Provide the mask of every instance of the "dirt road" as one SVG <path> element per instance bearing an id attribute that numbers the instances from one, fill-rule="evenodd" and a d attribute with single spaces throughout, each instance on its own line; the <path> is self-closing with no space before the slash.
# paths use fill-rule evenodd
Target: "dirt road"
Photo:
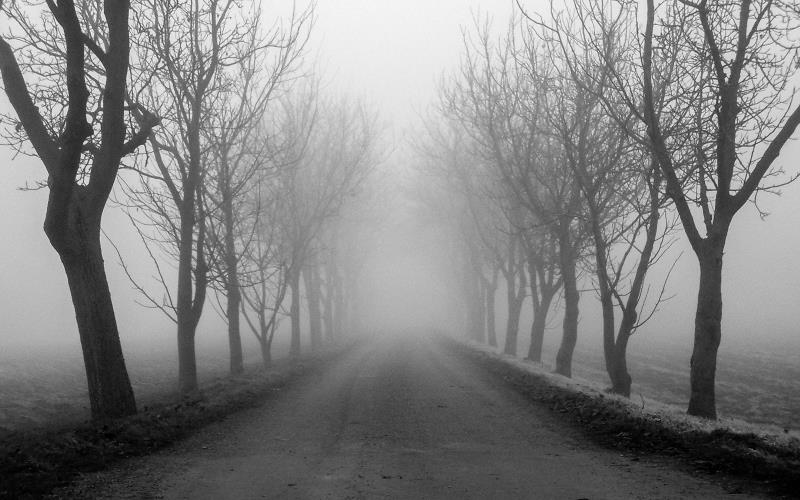
<path id="1" fill-rule="evenodd" d="M 157 455 L 128 462 L 111 471 L 85 478 L 78 486 L 80 494 L 111 498 L 217 499 L 234 498 L 359 498 L 594 499 L 718 498 L 727 496 L 720 486 L 675 470 L 661 461 L 634 460 L 585 442 L 577 431 L 561 425 L 551 413 L 534 406 L 494 378 L 430 341 L 419 338 L 385 338 L 372 341 L 342 357 L 328 370 L 296 384 L 261 408 L 249 410 L 209 427 L 179 445 Z"/>

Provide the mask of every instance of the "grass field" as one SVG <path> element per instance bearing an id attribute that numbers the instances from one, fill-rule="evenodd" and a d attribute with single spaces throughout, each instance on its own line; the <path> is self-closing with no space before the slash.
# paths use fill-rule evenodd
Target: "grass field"
<path id="1" fill-rule="evenodd" d="M 775 343 L 757 346 L 733 342 L 721 345 L 718 362 L 716 393 L 719 416 L 741 419 L 755 424 L 774 426 L 780 429 L 800 431 L 800 348 Z M 633 399 L 638 398 L 637 394 L 669 404 L 685 408 L 689 399 L 689 362 L 691 354 L 691 345 L 681 346 L 657 340 L 634 339 L 629 352 L 629 369 L 633 379 Z M 579 346 L 575 353 L 573 371 L 576 376 L 604 383 L 608 380 L 599 346 L 595 349 Z M 545 352 L 545 364 L 552 364 L 557 346 L 553 343 Z"/>
<path id="2" fill-rule="evenodd" d="M 89 415 L 82 359 L 77 345 L 40 350 L 17 348 L 0 352 L 0 432 L 71 424 L 86 420 Z M 779 345 L 749 346 L 723 343 L 719 358 L 717 381 L 718 410 L 721 416 L 739 418 L 755 424 L 775 426 L 779 429 L 800 430 L 800 350 Z M 688 368 L 691 346 L 682 346 L 644 339 L 635 339 L 631 346 L 629 361 L 633 382 L 634 400 L 638 395 L 686 408 L 689 391 L 689 373 Z M 126 350 L 126 360 L 140 407 L 175 394 L 177 371 L 174 349 L 166 345 Z M 599 349 L 588 348 L 589 343 L 585 337 L 575 353 L 574 375 L 604 384 L 607 379 Z M 224 344 L 198 349 L 198 360 L 201 380 L 225 375 L 229 369 Z M 556 333 L 550 332 L 545 351 L 545 366 L 552 366 L 558 339 Z M 259 363 L 257 351 L 249 348 L 246 352 L 248 363 Z M 276 356 L 282 355 L 286 346 L 277 345 Z"/>
<path id="3" fill-rule="evenodd" d="M 17 346 L 0 351 L 0 435 L 9 431 L 66 426 L 85 421 L 89 418 L 88 400 L 82 356 L 76 340 L 75 345 L 69 344 L 53 347 L 35 349 Z M 176 395 L 177 383 L 177 360 L 174 347 L 170 344 L 125 349 L 125 356 L 129 374 L 140 408 Z M 229 369 L 227 354 L 224 344 L 198 346 L 198 375 L 200 382 L 226 375 Z M 255 348 L 246 350 L 245 362 L 249 364 L 260 363 L 259 353 Z M 273 350 L 276 357 L 285 356 L 286 347 L 279 345 Z"/>

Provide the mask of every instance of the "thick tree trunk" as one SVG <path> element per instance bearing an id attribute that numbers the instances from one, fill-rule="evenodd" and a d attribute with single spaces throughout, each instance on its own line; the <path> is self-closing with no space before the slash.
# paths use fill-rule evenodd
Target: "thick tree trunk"
<path id="1" fill-rule="evenodd" d="M 571 377 L 571 368 L 573 355 L 577 340 L 577 334 L 579 314 L 579 301 L 580 297 L 577 287 L 576 263 L 574 258 L 571 239 L 563 233 L 559 239 L 559 259 L 563 284 L 564 301 L 565 311 L 564 316 L 562 341 L 556 357 L 556 367 L 555 372 L 567 377 Z"/>
<path id="2" fill-rule="evenodd" d="M 301 351 L 300 312 L 300 269 L 293 265 L 289 275 L 289 285 L 291 289 L 290 319 L 291 325 L 290 357 L 299 357 Z"/>
<path id="3" fill-rule="evenodd" d="M 627 367 L 627 358 L 626 353 L 629 336 L 621 334 L 617 340 L 613 350 L 612 363 L 607 366 L 612 385 L 611 390 L 612 393 L 621 395 L 630 398 L 632 380 Z"/>
<path id="4" fill-rule="evenodd" d="M 317 350 L 321 348 L 322 344 L 322 338 L 320 300 L 320 286 L 318 273 L 313 258 L 303 270 L 303 274 L 309 315 L 309 330 L 311 346 L 312 350 Z"/>
<path id="5" fill-rule="evenodd" d="M 691 359 L 690 381 L 691 391 L 688 414 L 713 419 L 717 417 L 715 399 L 715 380 L 717 353 L 721 338 L 722 298 L 721 296 L 724 237 L 716 240 L 704 240 L 698 254 L 700 269 L 700 277 L 698 299 L 695 321 L 694 347 Z"/>
<path id="6" fill-rule="evenodd" d="M 85 365 L 92 418 L 96 420 L 131 415 L 137 411 L 122 352 L 117 324 L 101 251 L 100 232 L 102 213 L 116 179 L 121 159 L 140 146 L 156 123 L 151 123 L 132 135 L 138 138 L 126 143 L 124 103 L 129 62 L 129 6 L 127 2 L 105 2 L 103 6 L 107 35 L 104 89 L 94 98 L 102 100 L 103 117 L 92 125 L 87 122 L 87 104 L 91 98 L 86 82 L 86 43 L 74 2 L 49 3 L 61 29 L 60 36 L 64 57 L 56 56 L 53 68 L 63 68 L 66 79 L 63 94 L 66 114 L 58 124 L 44 122 L 34 102 L 12 47 L 0 35 L 0 68 L 4 92 L 19 117 L 17 129 L 24 128 L 28 139 L 47 169 L 49 193 L 44 226 L 45 233 L 60 257 L 66 273 L 75 312 Z M 94 134 L 96 149 L 89 155 L 92 164 L 90 175 L 84 178 L 81 164 L 87 154 L 87 140 Z M 50 134 L 50 124 L 60 131 L 57 139 Z M 28 52 L 23 59 L 29 61 L 37 57 Z M 23 62 L 22 69 L 32 69 Z"/>
<path id="7" fill-rule="evenodd" d="M 79 242 L 81 252 L 72 252 L 61 257 L 66 273 L 77 321 L 86 371 L 92 419 L 96 420 L 131 415 L 136 413 L 135 401 L 122 352 L 116 320 L 103 262 L 99 238 L 88 237 Z"/>
<path id="8" fill-rule="evenodd" d="M 198 388 L 195 343 L 195 329 L 184 321 L 183 323 L 179 323 L 177 336 L 178 344 L 179 378 L 179 392 L 184 395 L 194 393 Z"/>

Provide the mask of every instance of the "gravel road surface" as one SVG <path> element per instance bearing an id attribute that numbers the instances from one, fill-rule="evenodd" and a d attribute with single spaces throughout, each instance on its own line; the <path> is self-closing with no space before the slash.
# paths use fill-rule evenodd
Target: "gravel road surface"
<path id="1" fill-rule="evenodd" d="M 660 459 L 636 459 L 586 442 L 578 431 L 560 423 L 556 415 L 525 400 L 492 375 L 424 337 L 379 337 L 365 342 L 332 364 L 330 368 L 292 385 L 262 407 L 245 411 L 202 430 L 187 440 L 153 456 L 129 460 L 108 471 L 83 477 L 65 496 L 104 498 L 215 499 L 302 498 L 317 499 L 427 498 L 482 499 L 568 499 L 751 498 L 744 495 L 730 495 L 709 479 L 693 477 Z"/>

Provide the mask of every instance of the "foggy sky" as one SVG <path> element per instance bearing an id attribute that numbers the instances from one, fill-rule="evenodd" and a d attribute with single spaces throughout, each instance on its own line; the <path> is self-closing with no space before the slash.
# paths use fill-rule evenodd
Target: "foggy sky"
<path id="1" fill-rule="evenodd" d="M 379 111 L 384 122 L 390 123 L 396 157 L 385 162 L 397 174 L 408 174 L 407 136 L 415 131 L 418 116 L 435 97 L 436 82 L 443 73 L 456 67 L 461 53 L 461 26 L 470 24 L 474 12 L 490 13 L 498 28 L 504 28 L 513 3 L 502 0 L 319 0 L 308 62 L 315 61 L 331 88 L 367 98 Z M 74 316 L 62 267 L 42 231 L 46 192 L 20 192 L 17 187 L 42 178 L 44 170 L 37 159 L 19 157 L 11 162 L 12 151 L 1 149 L 0 162 L 5 171 L 0 183 L 0 232 L 3 236 L 0 264 L 0 349 L 49 341 L 79 350 Z M 763 196 L 760 202 L 772 214 L 763 222 L 749 205 L 734 220 L 727 247 L 723 291 L 723 347 L 728 339 L 759 338 L 789 340 L 800 346 L 797 324 L 800 320 L 800 259 L 796 258 L 800 231 L 800 184 L 785 188 L 783 197 Z M 410 230 L 397 234 L 385 233 L 379 252 L 370 257 L 368 264 L 371 306 L 387 313 L 395 323 L 407 318 L 409 326 L 423 324 L 425 316 L 435 316 L 440 309 L 442 284 L 426 258 L 425 239 L 416 240 Z M 641 334 L 675 337 L 690 344 L 697 282 L 697 261 L 682 236 L 671 258 L 683 252 L 667 289 L 672 298 Z M 124 346 L 155 338 L 170 346 L 174 341 L 174 326 L 160 314 L 133 304 L 137 297 L 117 265 L 116 255 L 106 246 L 105 256 Z M 142 250 L 120 210 L 111 208 L 106 212 L 104 228 L 121 246 L 141 278 L 148 278 L 147 262 L 137 262 Z M 580 342 L 600 342 L 597 302 L 590 291 L 581 297 Z M 221 323 L 208 303 L 197 342 L 225 339 Z M 787 147 L 779 162 L 791 173 L 800 169 L 800 148 L 796 141 Z M 396 212 L 403 212 L 402 197 L 392 197 Z M 395 222 L 394 228 L 409 228 L 409 224 Z M 531 9 L 545 2 L 525 2 Z M 504 321 L 504 312 L 498 308 L 498 321 Z M 0 106 L 9 109 L 3 94 Z M 270 14 L 270 2 L 265 3 L 264 12 Z"/>

